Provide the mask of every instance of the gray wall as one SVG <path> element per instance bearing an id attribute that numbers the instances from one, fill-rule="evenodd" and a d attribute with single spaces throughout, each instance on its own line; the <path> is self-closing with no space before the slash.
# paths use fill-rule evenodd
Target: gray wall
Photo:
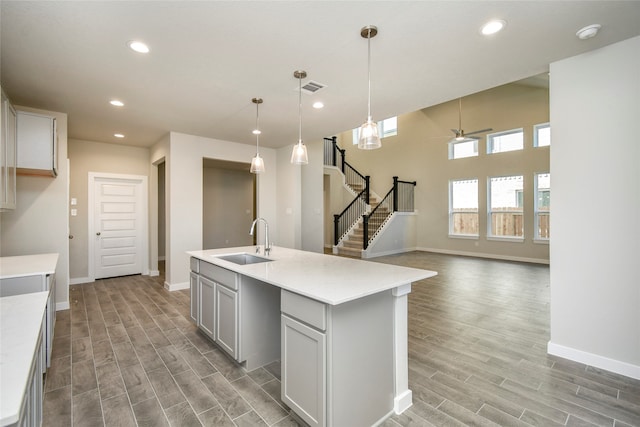
<path id="1" fill-rule="evenodd" d="M 253 245 L 253 239 L 249 232 L 252 222 L 255 217 L 254 206 L 254 189 L 255 175 L 249 172 L 249 163 L 243 170 L 220 167 L 204 167 L 203 172 L 203 249 L 245 246 Z"/>
<path id="2" fill-rule="evenodd" d="M 432 251 L 547 263 L 549 259 L 549 244 L 534 243 L 533 192 L 533 175 L 537 173 L 549 171 L 549 147 L 533 148 L 533 125 L 549 121 L 548 89 L 517 84 L 510 84 L 464 97 L 462 104 L 462 126 L 467 132 L 492 127 L 494 132 L 520 128 L 524 130 L 524 150 L 488 155 L 484 139 L 480 140 L 478 157 L 448 160 L 448 142 L 454 136 L 450 129 L 458 127 L 458 101 L 456 100 L 398 116 L 398 136 L 384 138 L 382 149 L 367 151 L 358 149 L 352 145 L 351 130 L 339 135 L 338 144 L 347 151 L 347 161 L 364 175 L 371 175 L 371 188 L 382 197 L 392 188 L 392 176 L 397 175 L 401 180 L 418 181 L 415 190 L 415 206 L 418 212 L 417 223 L 417 244 L 419 249 Z M 525 227 L 525 242 L 496 241 L 487 239 L 486 206 L 487 177 L 518 174 L 524 176 L 526 193 L 524 203 Z M 451 179 L 477 178 L 479 183 L 479 203 L 480 235 L 478 239 L 450 238 L 448 234 L 448 186 Z"/>
<path id="3" fill-rule="evenodd" d="M 551 267 L 551 338 L 548 352 L 640 379 L 640 291 L 638 269 L 638 257 L 640 253 L 640 167 L 640 146 L 637 135 L 628 132 L 635 127 L 640 114 L 640 36 L 551 65 L 551 101 L 552 146 L 551 169 L 553 190 L 551 222 L 552 236 Z"/>
<path id="4" fill-rule="evenodd" d="M 88 206 L 88 172 L 99 172 L 132 175 L 149 176 L 149 149 L 145 148 L 81 140 L 69 139 L 70 177 L 70 198 L 77 198 L 77 216 L 69 218 L 70 231 L 75 238 L 69 241 L 70 260 L 69 266 L 72 283 L 82 283 L 88 279 L 88 210 L 92 207 Z M 145 265 L 149 266 L 149 260 L 144 260 Z"/>
<path id="5" fill-rule="evenodd" d="M 59 253 L 56 275 L 57 286 L 55 299 L 57 309 L 69 308 L 68 296 L 69 274 L 68 204 L 67 123 L 67 114 L 16 106 L 17 110 L 30 111 L 56 117 L 57 121 L 58 151 L 58 174 L 57 178 L 38 176 L 28 176 L 18 175 L 17 180 L 17 206 L 15 210 L 2 213 L 0 217 L 1 237 L 1 256 L 27 255 L 45 253 Z"/>

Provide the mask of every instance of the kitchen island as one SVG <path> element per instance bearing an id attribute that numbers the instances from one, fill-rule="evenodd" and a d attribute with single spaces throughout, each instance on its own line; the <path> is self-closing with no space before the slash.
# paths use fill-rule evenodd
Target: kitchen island
<path id="1" fill-rule="evenodd" d="M 407 300 L 413 282 L 435 276 L 436 272 L 314 253 L 278 247 L 273 247 L 268 255 L 256 254 L 256 246 L 241 247 L 187 252 L 191 257 L 191 316 L 205 334 L 249 370 L 270 362 L 281 360 L 281 399 L 297 416 L 312 426 L 363 426 L 379 424 L 393 413 L 401 413 L 411 405 L 412 395 L 408 387 Z"/>

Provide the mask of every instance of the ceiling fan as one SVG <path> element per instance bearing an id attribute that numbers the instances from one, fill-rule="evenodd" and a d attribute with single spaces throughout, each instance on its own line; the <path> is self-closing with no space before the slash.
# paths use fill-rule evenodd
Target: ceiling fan
<path id="1" fill-rule="evenodd" d="M 454 139 L 457 141 L 461 141 L 471 139 L 477 140 L 481 138 L 472 135 L 488 132 L 493 130 L 492 128 L 488 128 L 466 133 L 464 131 L 462 128 L 461 121 L 462 114 L 461 111 L 461 98 L 459 98 L 459 125 L 458 129 L 450 129 L 455 135 Z"/>

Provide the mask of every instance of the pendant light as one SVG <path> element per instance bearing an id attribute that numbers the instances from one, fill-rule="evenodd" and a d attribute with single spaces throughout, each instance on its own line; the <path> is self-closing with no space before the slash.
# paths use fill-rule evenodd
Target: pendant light
<path id="1" fill-rule="evenodd" d="M 302 96 L 301 83 L 302 79 L 307 77 L 306 71 L 297 70 L 293 73 L 295 78 L 299 79 L 299 137 L 298 142 L 293 148 L 291 158 L 291 164 L 301 165 L 308 164 L 308 159 L 307 150 L 306 146 L 302 143 L 302 118 L 301 113 L 302 109 L 301 94 Z"/>
<path id="2" fill-rule="evenodd" d="M 251 164 L 250 172 L 256 174 L 261 173 L 265 171 L 264 160 L 260 157 L 259 152 L 259 135 L 262 133 L 259 129 L 259 111 L 258 113 L 259 105 L 264 101 L 260 98 L 253 98 L 252 101 L 256 106 L 256 128 L 253 132 L 256 136 L 256 156 L 252 159 Z"/>
<path id="3" fill-rule="evenodd" d="M 372 120 L 371 109 L 371 67 L 370 40 L 377 35 L 378 31 L 377 27 L 371 25 L 362 28 L 360 33 L 362 37 L 367 39 L 368 43 L 368 114 L 367 121 L 359 128 L 358 148 L 367 150 L 372 149 L 376 149 L 381 147 L 381 141 L 379 136 L 377 123 Z"/>

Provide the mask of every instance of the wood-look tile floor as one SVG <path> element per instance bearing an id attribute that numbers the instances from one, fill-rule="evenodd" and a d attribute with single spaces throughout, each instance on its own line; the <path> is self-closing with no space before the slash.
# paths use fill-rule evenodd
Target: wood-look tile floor
<path id="1" fill-rule="evenodd" d="M 436 270 L 440 275 L 415 284 L 409 298 L 409 378 L 414 404 L 405 413 L 387 419 L 383 427 L 412 426 L 502 425 L 513 426 L 640 426 L 640 381 L 547 355 L 546 346 L 549 339 L 549 268 L 545 266 L 416 252 L 374 259 L 379 262 Z M 280 400 L 279 363 L 247 372 L 198 332 L 189 319 L 189 291 L 167 292 L 162 288 L 163 277 L 132 276 L 70 286 L 70 310 L 57 312 L 52 363 L 45 382 L 44 426 L 298 426 Z"/>

